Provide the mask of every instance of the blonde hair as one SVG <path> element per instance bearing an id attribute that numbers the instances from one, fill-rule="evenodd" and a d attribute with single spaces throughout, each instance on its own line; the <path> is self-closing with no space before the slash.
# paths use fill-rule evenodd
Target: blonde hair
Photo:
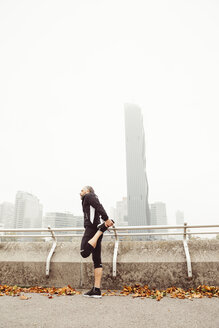
<path id="1" fill-rule="evenodd" d="M 90 191 L 88 192 L 95 193 L 93 188 L 90 186 L 85 186 L 86 189 Z"/>

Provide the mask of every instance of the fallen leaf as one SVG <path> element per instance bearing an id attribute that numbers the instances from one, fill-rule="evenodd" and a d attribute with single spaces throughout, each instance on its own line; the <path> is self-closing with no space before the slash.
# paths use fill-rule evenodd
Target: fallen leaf
<path id="1" fill-rule="evenodd" d="M 30 298 L 24 295 L 22 295 L 19 297 L 21 300 L 26 300 Z"/>

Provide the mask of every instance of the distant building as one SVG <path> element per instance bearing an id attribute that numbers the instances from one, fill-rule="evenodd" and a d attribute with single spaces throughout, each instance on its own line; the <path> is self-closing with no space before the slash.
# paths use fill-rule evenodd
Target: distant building
<path id="1" fill-rule="evenodd" d="M 116 208 L 114 207 L 110 207 L 110 213 L 109 211 L 110 218 L 113 218 L 111 219 L 116 218 Z"/>
<path id="2" fill-rule="evenodd" d="M 162 202 L 155 202 L 151 204 L 150 205 L 151 223 L 151 225 L 167 225 L 166 204 Z M 163 235 L 159 236 L 160 235 L 155 235 L 153 239 L 167 239 L 167 236 Z M 161 229 L 159 230 L 155 229 L 157 230 L 153 230 L 153 232 L 163 232 L 168 230 L 164 229 L 166 230 Z"/>
<path id="3" fill-rule="evenodd" d="M 79 222 L 81 222 L 80 217 L 78 216 L 74 216 L 74 214 L 70 212 L 66 211 L 64 212 L 47 212 L 43 218 L 43 227 L 47 229 L 49 225 L 52 228 L 70 228 L 77 227 L 78 225 L 81 226 Z M 81 232 L 71 231 L 55 231 L 56 236 L 60 234 L 62 235 L 65 234 L 67 235 L 70 234 L 82 233 Z M 59 240 L 65 241 L 69 240 L 66 238 L 70 238 L 70 240 L 74 239 L 74 237 L 59 237 L 58 241 Z M 44 239 L 47 240 L 51 240 L 48 237 Z M 41 234 L 49 234 L 45 232 Z"/>
<path id="4" fill-rule="evenodd" d="M 0 243 L 2 241 L 1 237 L 4 233 L 5 232 L 0 232 Z M 0 229 L 4 229 L 4 226 L 1 222 L 0 225 Z M 4 239 L 3 238 L 3 240 L 4 240 Z"/>
<path id="5" fill-rule="evenodd" d="M 165 225 L 167 224 L 166 207 L 165 203 L 161 202 L 155 202 L 151 204 L 150 203 L 151 219 L 151 225 Z"/>
<path id="6" fill-rule="evenodd" d="M 127 204 L 127 197 L 122 197 L 124 198 L 120 201 L 117 201 L 116 204 L 116 214 L 117 218 L 120 222 L 124 222 L 127 218 L 128 213 Z"/>
<path id="7" fill-rule="evenodd" d="M 2 223 L 5 229 L 14 228 L 14 204 L 9 202 L 2 202 L 0 205 L 0 223 Z"/>
<path id="8" fill-rule="evenodd" d="M 175 214 L 176 220 L 176 225 L 184 225 L 184 212 L 183 212 L 179 210 L 178 211 L 177 210 Z M 183 239 L 183 235 L 176 235 L 176 238 L 174 239 L 181 239 L 179 240 Z M 181 229 L 176 229 L 175 232 L 181 232 L 181 233 L 185 230 Z"/>
<path id="9" fill-rule="evenodd" d="M 69 212 L 47 212 L 44 217 L 43 220 L 43 227 L 48 227 L 48 225 L 52 228 L 59 228 L 76 227 L 76 222 L 77 220 L 73 213 Z"/>
<path id="10" fill-rule="evenodd" d="M 115 222 L 116 226 L 123 226 L 128 225 L 127 216 L 128 212 L 127 205 L 127 197 L 122 197 L 124 198 L 120 201 L 118 201 L 116 202 L 116 206 L 115 208 L 111 207 L 110 210 L 110 218 L 115 219 Z"/>
<path id="11" fill-rule="evenodd" d="M 137 105 L 131 104 L 125 104 L 125 131 L 126 153 L 127 181 L 127 196 L 128 218 L 128 225 L 150 225 L 150 212 L 148 202 L 148 184 L 146 174 L 145 140 L 145 136 L 143 124 L 143 119 L 142 115 L 141 110 Z"/>
<path id="12" fill-rule="evenodd" d="M 184 212 L 183 212 L 179 210 L 178 211 L 177 210 L 175 214 L 176 220 L 176 225 L 184 225 Z"/>
<path id="13" fill-rule="evenodd" d="M 15 205 L 14 218 L 14 227 L 17 228 L 41 228 L 42 226 L 42 204 L 40 204 L 39 199 L 34 195 L 30 193 L 21 191 L 18 191 L 16 195 Z"/>
<path id="14" fill-rule="evenodd" d="M 76 225 L 75 226 L 79 228 L 84 228 L 84 216 L 75 216 L 76 221 Z M 79 234 L 83 234 L 83 231 L 78 231 L 75 233 Z"/>
<path id="15" fill-rule="evenodd" d="M 82 216 L 74 216 L 76 220 L 76 227 L 84 227 L 84 217 Z"/>

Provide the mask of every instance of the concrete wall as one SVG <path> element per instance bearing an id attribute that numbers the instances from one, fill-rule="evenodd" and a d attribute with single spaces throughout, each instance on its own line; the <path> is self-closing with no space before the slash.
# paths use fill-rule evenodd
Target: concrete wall
<path id="1" fill-rule="evenodd" d="M 135 283 L 146 284 L 151 288 L 166 288 L 171 286 L 175 286 L 184 288 L 191 287 L 195 287 L 201 284 L 215 285 L 219 286 L 219 240 L 192 240 L 188 242 L 192 265 L 193 276 L 190 281 L 187 277 L 187 265 L 182 241 L 121 241 L 119 245 L 117 261 L 117 277 L 112 277 L 112 266 L 114 245 L 114 241 L 102 241 L 102 257 L 103 269 L 102 288 L 120 289 L 126 284 L 133 284 Z M 91 256 L 85 259 L 81 257 L 79 252 L 80 242 L 59 242 L 51 260 L 50 273 L 49 278 L 46 277 L 46 260 L 52 244 L 51 242 L 37 242 L 33 243 L 25 242 L 0 242 L 0 284 L 17 285 L 26 287 L 35 285 L 40 286 L 51 286 L 60 287 L 69 284 L 75 288 L 90 288 L 93 284 L 93 265 Z"/>

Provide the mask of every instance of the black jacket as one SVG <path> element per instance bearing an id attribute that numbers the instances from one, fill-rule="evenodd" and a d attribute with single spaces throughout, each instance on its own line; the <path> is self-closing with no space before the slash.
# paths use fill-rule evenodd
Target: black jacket
<path id="1" fill-rule="evenodd" d="M 106 221 L 108 218 L 108 216 L 106 212 L 99 200 L 96 194 L 92 193 L 87 193 L 89 194 L 85 194 L 82 198 L 82 206 L 84 214 L 84 225 L 85 229 L 88 226 L 96 228 L 99 223 L 101 223 L 100 220 L 100 215 L 102 219 L 102 220 Z"/>

